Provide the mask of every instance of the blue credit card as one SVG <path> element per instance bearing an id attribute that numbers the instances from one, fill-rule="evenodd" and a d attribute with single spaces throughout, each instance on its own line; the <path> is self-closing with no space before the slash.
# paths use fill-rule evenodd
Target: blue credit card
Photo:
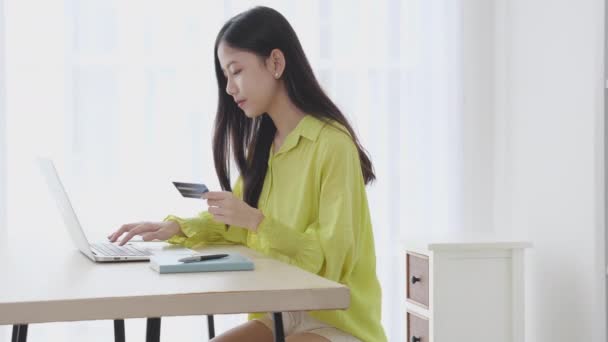
<path id="1" fill-rule="evenodd" d="M 209 191 L 206 185 L 198 183 L 178 182 L 172 182 L 177 189 L 183 197 L 194 198 L 200 199 L 204 193 L 209 192 Z"/>

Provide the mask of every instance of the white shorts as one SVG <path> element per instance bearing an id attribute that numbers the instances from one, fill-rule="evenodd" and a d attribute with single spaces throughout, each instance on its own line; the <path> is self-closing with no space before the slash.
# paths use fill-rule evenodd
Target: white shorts
<path id="1" fill-rule="evenodd" d="M 318 335 L 327 339 L 332 342 L 360 342 L 360 340 L 349 334 L 315 319 L 303 311 L 296 312 L 283 312 L 283 322 L 285 337 L 300 333 L 310 333 Z M 270 330 L 274 331 L 274 322 L 270 314 L 268 314 L 257 320 L 266 325 Z"/>

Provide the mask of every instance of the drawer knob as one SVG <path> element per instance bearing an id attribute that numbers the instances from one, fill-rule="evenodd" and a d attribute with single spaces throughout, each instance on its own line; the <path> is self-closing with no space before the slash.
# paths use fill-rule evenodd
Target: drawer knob
<path id="1" fill-rule="evenodd" d="M 421 278 L 414 276 L 412 276 L 411 279 L 411 283 L 414 284 L 417 282 L 421 281 Z"/>
<path id="2" fill-rule="evenodd" d="M 420 337 L 412 336 L 411 341 L 412 342 L 421 342 L 421 338 Z"/>

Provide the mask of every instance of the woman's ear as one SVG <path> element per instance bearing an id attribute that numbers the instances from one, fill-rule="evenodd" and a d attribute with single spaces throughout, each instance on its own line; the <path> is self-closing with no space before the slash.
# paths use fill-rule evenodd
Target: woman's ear
<path id="1" fill-rule="evenodd" d="M 275 79 L 279 79 L 282 75 L 285 69 L 285 59 L 284 55 L 281 50 L 277 49 L 273 49 L 270 54 L 266 61 L 266 65 L 268 69 L 271 73 Z"/>

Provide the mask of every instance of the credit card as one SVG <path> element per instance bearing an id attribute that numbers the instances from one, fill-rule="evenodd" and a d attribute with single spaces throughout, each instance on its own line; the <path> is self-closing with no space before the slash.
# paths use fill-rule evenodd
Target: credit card
<path id="1" fill-rule="evenodd" d="M 206 185 L 197 183 L 177 182 L 172 182 L 177 189 L 183 197 L 194 198 L 200 199 L 203 194 L 209 191 Z"/>

